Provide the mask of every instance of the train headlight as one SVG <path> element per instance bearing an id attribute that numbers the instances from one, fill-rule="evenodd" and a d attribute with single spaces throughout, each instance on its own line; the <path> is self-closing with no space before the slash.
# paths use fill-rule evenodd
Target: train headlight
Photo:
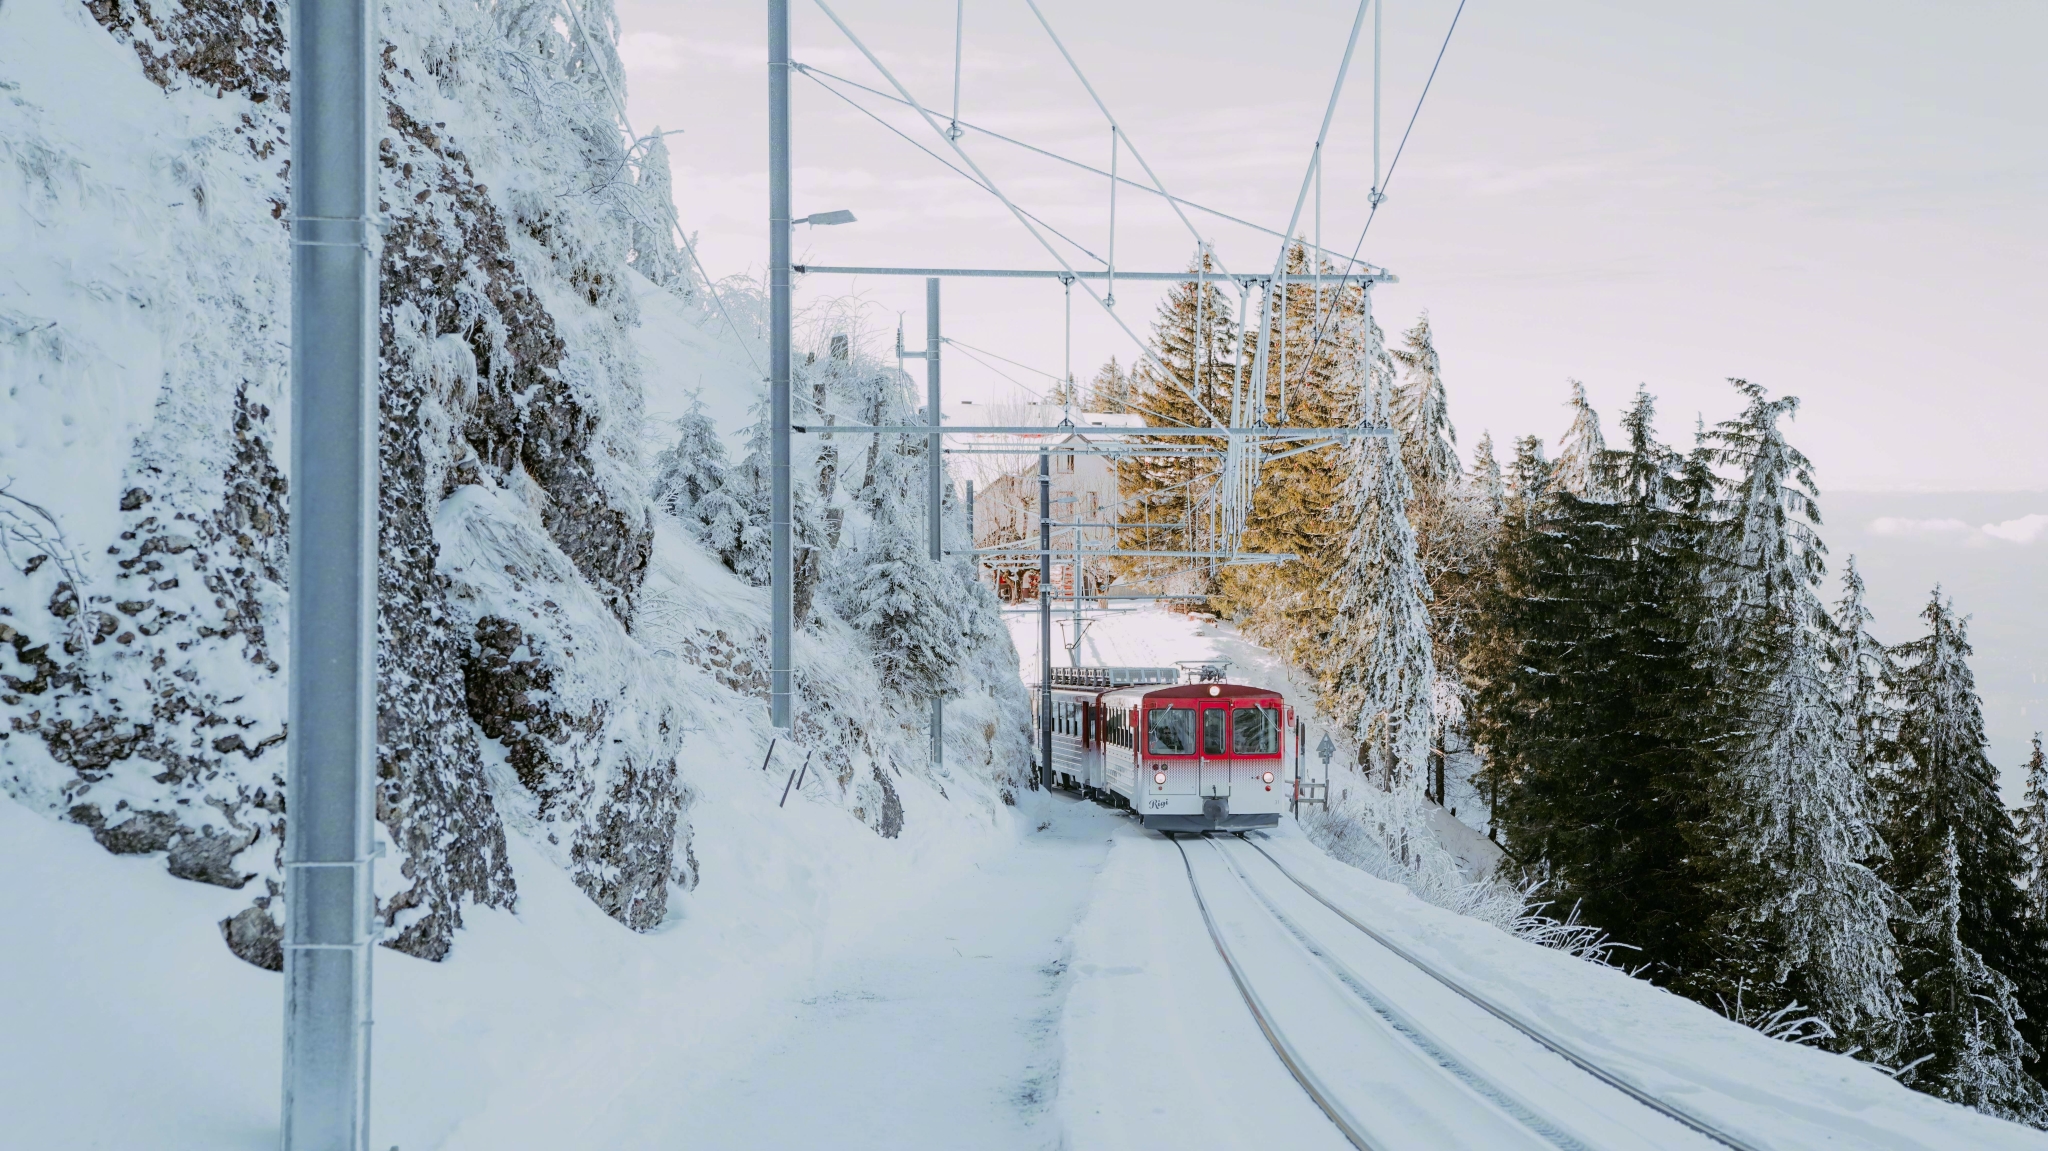
<path id="1" fill-rule="evenodd" d="M 1155 772 L 1155 783 L 1163 785 L 1167 779 L 1167 774 L 1163 771 Z"/>
<path id="2" fill-rule="evenodd" d="M 1220 695 L 1220 687 L 1213 685 L 1209 687 L 1209 695 L 1213 697 Z"/>
<path id="3" fill-rule="evenodd" d="M 1273 782 L 1274 778 L 1274 773 L 1270 771 L 1264 773 L 1262 778 L 1263 782 L 1269 784 Z"/>

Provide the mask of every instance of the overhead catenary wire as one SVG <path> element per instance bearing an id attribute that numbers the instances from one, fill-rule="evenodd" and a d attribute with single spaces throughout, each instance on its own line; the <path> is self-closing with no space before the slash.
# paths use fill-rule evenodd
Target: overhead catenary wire
<path id="1" fill-rule="evenodd" d="M 1110 111 L 1035 0 L 1025 0 L 1028 6 L 1099 110 L 1113 129 L 1121 134 L 1123 141 L 1162 197 L 1166 198 L 1177 216 L 1198 244 L 1203 238 L 1181 209 L 1178 201 L 1167 192 L 1164 184 L 1128 135 L 1121 132 L 1121 124 Z M 1219 268 L 1227 272 L 1227 268 L 1219 261 Z"/>
<path id="2" fill-rule="evenodd" d="M 1372 194 L 1367 218 L 1341 274 L 1348 275 L 1358 262 L 1357 258 L 1378 211 L 1385 200 L 1385 188 L 1389 184 L 1438 72 L 1465 5 L 1465 0 L 1460 0 L 1418 99 L 1384 176 L 1376 185 Z M 1329 309 L 1320 316 L 1308 355 L 1304 359 L 1305 374 L 1327 331 L 1329 322 L 1337 312 L 1337 300 L 1333 299 Z M 1377 150 L 1377 130 L 1374 142 Z"/>
<path id="3" fill-rule="evenodd" d="M 928 126 L 938 135 L 945 138 L 960 158 L 1005 206 L 1033 238 L 1069 273 L 1074 272 L 1071 264 L 1051 245 L 1008 196 L 1004 194 L 956 140 L 949 138 L 930 112 L 915 101 L 908 90 L 824 0 L 813 1 L 868 61 L 898 92 L 906 103 L 916 107 Z M 1173 375 L 1151 350 L 1148 343 L 1137 335 L 1112 308 L 1106 306 L 1084 278 L 1080 283 L 1088 294 L 1133 342 L 1144 356 L 1152 362 L 1170 379 Z M 1205 417 L 1213 423 L 1222 422 L 1190 392 L 1190 398 Z"/>
<path id="4" fill-rule="evenodd" d="M 793 63 L 792 68 L 822 88 L 944 166 L 984 191 L 993 192 L 991 188 L 902 131 L 895 126 L 813 74 L 815 70 Z M 1034 214 L 1020 208 L 1030 218 L 1098 264 L 1108 264 L 1104 259 Z"/>
<path id="5" fill-rule="evenodd" d="M 1188 199 L 1166 193 L 1146 183 L 1119 176 L 1114 179 L 1119 186 L 1157 196 L 1187 208 L 1274 238 L 1285 239 L 1284 233 Z M 1031 144 L 962 119 L 957 125 L 965 132 L 970 131 L 1097 176 L 1110 177 L 1110 173 L 1087 163 Z M 858 82 L 813 65 L 792 61 L 791 67 L 822 83 L 819 78 L 848 86 L 915 111 L 926 111 L 913 102 Z M 1317 247 L 1319 254 L 1340 258 L 1344 253 Z"/>

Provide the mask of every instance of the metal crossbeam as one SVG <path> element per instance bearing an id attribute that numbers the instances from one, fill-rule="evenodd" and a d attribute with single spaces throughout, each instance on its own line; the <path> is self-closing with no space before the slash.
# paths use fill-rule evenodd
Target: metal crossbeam
<path id="1" fill-rule="evenodd" d="M 1158 550 L 1080 549 L 1032 549 L 1028 547 L 975 548 L 971 551 L 949 551 L 948 554 L 992 555 L 1026 557 L 1051 556 L 1065 557 L 1070 556 L 1121 557 L 1206 559 L 1234 562 L 1286 562 L 1298 559 L 1298 555 L 1290 553 L 1246 553 Z"/>
<path id="2" fill-rule="evenodd" d="M 856 267 L 852 266 L 794 265 L 793 270 L 798 273 L 892 276 L 1047 279 L 1066 281 L 1075 279 L 1106 280 L 1111 274 L 1105 271 L 1074 270 Z M 1142 281 L 1190 282 L 1205 281 L 1262 284 L 1279 278 L 1274 272 L 1230 273 L 1210 269 L 1205 271 L 1147 272 L 1116 271 L 1115 278 Z M 1375 273 L 1325 274 L 1319 280 L 1329 285 L 1380 282 L 1400 282 L 1392 273 Z"/>
<path id="3" fill-rule="evenodd" d="M 1392 438 L 1398 433 L 1392 428 L 1257 427 L 1137 426 L 1132 427 L 1019 425 L 936 427 L 921 425 L 842 425 L 792 425 L 792 431 L 801 434 L 831 434 L 850 433 L 922 435 L 1047 435 L 1096 436 L 1119 435 L 1171 438 L 1211 438 L 1254 437 L 1273 440 L 1294 440 Z M 1028 453 L 1042 450 L 1035 444 L 1026 446 Z M 1059 447 L 1048 449 L 1058 453 L 1072 450 Z"/>

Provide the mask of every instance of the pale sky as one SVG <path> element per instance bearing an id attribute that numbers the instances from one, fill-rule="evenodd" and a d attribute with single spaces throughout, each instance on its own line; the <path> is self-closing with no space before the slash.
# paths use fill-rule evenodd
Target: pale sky
<path id="1" fill-rule="evenodd" d="M 1376 292 L 1376 311 L 1391 334 L 1430 312 L 1461 441 L 1563 432 L 1568 377 L 1582 378 L 1609 425 L 1640 382 L 1659 397 L 1665 437 L 1685 447 L 1696 412 L 1720 420 L 1736 407 L 1723 378 L 1740 375 L 1804 399 L 1793 437 L 1817 463 L 1823 489 L 2048 489 L 2048 354 L 2042 351 L 2048 122 L 2048 5 L 2010 0 L 1526 4 L 1470 0 L 1362 254 L 1402 277 Z M 1038 0 L 1043 10 L 1170 192 L 1276 229 L 1286 225 L 1355 8 L 1346 0 L 1222 4 L 1214 0 Z M 714 276 L 761 269 L 766 259 L 765 5 L 619 0 L 634 127 L 672 130 L 678 212 Z M 995 200 L 801 76 L 794 79 L 795 213 L 851 208 L 858 224 L 798 232 L 800 259 L 835 264 L 1055 267 Z M 1109 130 L 1022 0 L 966 0 L 961 118 L 1104 167 Z M 1063 313 L 1056 283 L 948 282 L 945 334 L 1050 372 L 1063 370 Z M 955 4 L 946 0 L 834 0 L 836 9 L 926 105 L 950 106 Z M 1108 243 L 1108 182 L 971 133 L 962 142 L 1010 197 L 1102 256 Z M 1323 188 L 1323 242 L 1348 252 L 1363 220 L 1372 164 L 1370 27 L 1333 125 Z M 1392 0 L 1385 17 L 1382 136 L 1391 157 L 1457 0 Z M 1193 253 L 1192 236 L 1155 197 L 1119 193 L 1115 256 L 1120 269 L 1177 270 Z M 877 88 L 888 87 L 808 0 L 792 0 L 794 58 Z M 910 340 L 922 341 L 922 282 L 810 278 L 804 301 L 858 291 L 883 314 L 905 309 Z M 1085 379 L 1110 353 L 1129 363 L 1132 343 L 1076 289 L 1073 370 Z M 1271 266 L 1278 242 L 1209 216 L 1192 219 L 1234 270 Z M 948 396 L 1000 399 L 1012 386 L 960 354 L 947 358 Z M 1118 313 L 1140 335 L 1150 330 L 1158 289 L 1121 286 Z M 854 93 L 921 144 L 947 151 L 916 116 Z"/>

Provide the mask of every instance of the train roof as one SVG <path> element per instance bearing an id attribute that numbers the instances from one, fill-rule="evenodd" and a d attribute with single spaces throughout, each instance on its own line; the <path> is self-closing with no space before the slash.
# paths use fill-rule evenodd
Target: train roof
<path id="1" fill-rule="evenodd" d="M 1220 683 L 1196 683 L 1175 685 L 1137 685 L 1106 694 L 1133 694 L 1145 700 L 1208 699 L 1239 699 L 1261 697 L 1281 697 L 1285 694 L 1279 690 L 1242 684 Z"/>

